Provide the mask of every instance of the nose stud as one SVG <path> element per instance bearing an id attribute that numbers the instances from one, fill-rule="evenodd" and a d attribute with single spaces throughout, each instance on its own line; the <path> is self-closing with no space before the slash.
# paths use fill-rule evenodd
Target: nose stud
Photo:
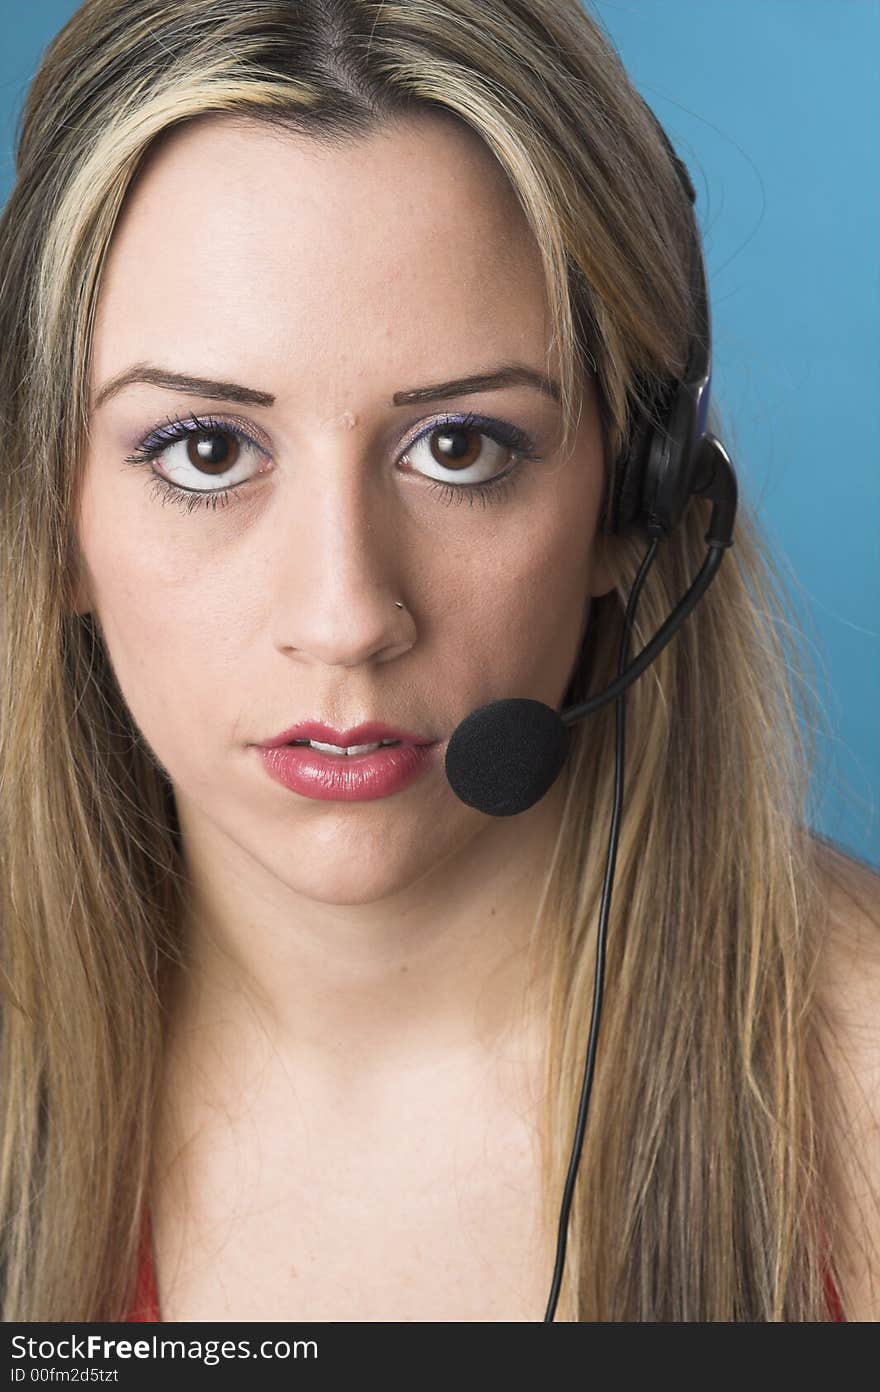
<path id="1" fill-rule="evenodd" d="M 398 601 L 395 601 L 396 606 L 400 608 L 404 608 L 405 607 L 402 602 Z"/>

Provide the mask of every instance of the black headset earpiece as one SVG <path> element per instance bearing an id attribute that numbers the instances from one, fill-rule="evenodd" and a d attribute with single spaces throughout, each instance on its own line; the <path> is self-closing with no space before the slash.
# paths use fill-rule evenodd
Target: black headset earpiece
<path id="1" fill-rule="evenodd" d="M 621 535 L 641 526 L 651 535 L 667 535 L 678 524 L 690 498 L 706 481 L 700 448 L 706 428 L 711 377 L 710 324 L 706 280 L 701 243 L 694 210 L 696 192 L 686 168 L 650 108 L 645 107 L 665 145 L 691 206 L 690 282 L 695 320 L 686 367 L 681 380 L 656 382 L 653 388 L 653 418 L 634 405 L 627 446 L 612 469 L 609 502 L 601 523 L 602 532 Z"/>

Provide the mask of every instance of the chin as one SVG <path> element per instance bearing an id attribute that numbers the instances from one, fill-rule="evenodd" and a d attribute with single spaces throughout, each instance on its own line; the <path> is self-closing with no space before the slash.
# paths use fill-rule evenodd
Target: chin
<path id="1" fill-rule="evenodd" d="M 386 863 L 360 866 L 337 864 L 314 865 L 314 872 L 304 878 L 301 872 L 284 880 L 295 893 L 305 900 L 326 905 L 343 907 L 366 906 L 384 901 L 405 890 L 420 879 L 425 872 L 424 867 L 393 865 Z"/>

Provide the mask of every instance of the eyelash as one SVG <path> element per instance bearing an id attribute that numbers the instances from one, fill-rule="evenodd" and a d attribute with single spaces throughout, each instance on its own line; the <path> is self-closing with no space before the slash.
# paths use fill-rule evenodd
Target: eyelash
<path id="1" fill-rule="evenodd" d="M 526 461 L 538 462 L 541 458 L 528 435 L 517 426 L 468 413 L 463 416 L 449 416 L 433 421 L 426 430 L 409 442 L 407 450 L 411 449 L 422 439 L 446 425 L 464 429 L 474 428 L 513 452 L 514 459 L 507 471 L 486 483 L 452 485 L 433 479 L 429 492 L 439 494 L 445 505 L 467 501 L 472 506 L 477 498 L 485 505 L 504 498 L 513 487 L 520 472 L 519 465 Z M 126 456 L 125 463 L 138 467 L 160 456 L 170 445 L 202 433 L 228 433 L 265 455 L 265 450 L 240 426 L 232 422 L 192 416 L 185 421 L 170 417 L 145 437 L 130 456 Z M 246 485 L 238 484 L 215 490 L 188 490 L 174 484 L 155 471 L 151 471 L 149 479 L 154 495 L 164 500 L 169 499 L 188 513 L 199 507 L 226 507 L 232 500 L 232 495 Z"/>

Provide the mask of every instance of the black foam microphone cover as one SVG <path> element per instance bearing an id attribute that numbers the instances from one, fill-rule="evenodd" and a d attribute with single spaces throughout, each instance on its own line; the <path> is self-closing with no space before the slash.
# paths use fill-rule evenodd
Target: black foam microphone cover
<path id="1" fill-rule="evenodd" d="M 556 779 L 568 755 L 570 732 L 557 711 L 542 702 L 526 698 L 510 698 L 496 701 L 475 709 L 454 730 L 447 747 L 445 762 L 446 777 L 460 800 L 486 814 L 496 816 L 514 815 L 526 810 L 542 798 Z"/>

